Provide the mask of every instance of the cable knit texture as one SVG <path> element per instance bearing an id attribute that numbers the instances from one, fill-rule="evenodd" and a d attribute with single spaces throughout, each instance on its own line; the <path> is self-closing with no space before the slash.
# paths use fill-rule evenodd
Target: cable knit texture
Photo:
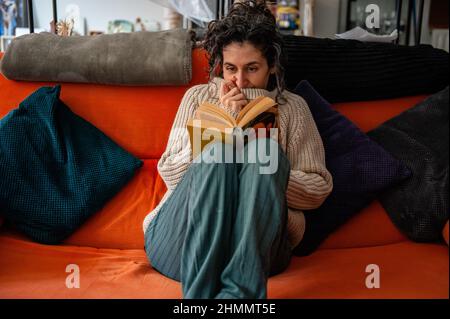
<path id="1" fill-rule="evenodd" d="M 279 131 L 278 142 L 290 161 L 291 171 L 286 195 L 288 206 L 288 229 L 289 241 L 292 247 L 297 246 L 302 239 L 305 227 L 305 221 L 302 210 L 309 210 L 319 207 L 330 193 L 333 187 L 332 177 L 325 165 L 325 155 L 322 141 L 308 106 L 303 98 L 288 91 L 282 92 L 287 103 L 279 105 Z M 166 149 L 158 163 L 158 172 L 165 182 L 168 190 L 156 208 L 148 214 L 144 221 L 143 228 L 145 233 L 148 226 L 172 193 L 192 162 L 192 151 L 186 126 L 188 119 L 192 117 L 200 104 L 205 101 L 216 104 L 225 109 L 219 102 L 219 90 L 223 79 L 215 77 L 210 84 L 197 85 L 191 88 L 185 93 L 173 124 Z M 242 89 L 249 101 L 261 96 L 266 96 L 276 99 L 276 90 L 268 91 L 263 89 L 246 88 Z M 231 116 L 237 115 L 230 111 Z"/>

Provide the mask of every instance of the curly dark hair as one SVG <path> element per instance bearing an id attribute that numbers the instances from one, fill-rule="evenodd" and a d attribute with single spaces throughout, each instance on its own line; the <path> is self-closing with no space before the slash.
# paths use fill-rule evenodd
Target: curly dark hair
<path id="1" fill-rule="evenodd" d="M 222 66 L 223 62 L 223 48 L 234 42 L 243 43 L 247 41 L 260 50 L 267 61 L 270 69 L 275 66 L 275 74 L 270 75 L 269 81 L 267 89 L 272 90 L 277 88 L 277 101 L 284 100 L 281 93 L 285 90 L 284 73 L 283 38 L 277 27 L 275 18 L 267 5 L 265 0 L 245 0 L 245 1 L 234 3 L 227 15 L 222 20 L 214 20 L 209 23 L 202 45 L 202 47 L 206 50 L 209 62 L 209 80 L 218 75 L 223 76 Z"/>

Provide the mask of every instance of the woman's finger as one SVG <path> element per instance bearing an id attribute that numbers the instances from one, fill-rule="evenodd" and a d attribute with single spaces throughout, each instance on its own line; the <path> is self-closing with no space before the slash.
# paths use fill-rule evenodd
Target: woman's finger
<path id="1" fill-rule="evenodd" d="M 228 96 L 226 97 L 231 97 L 235 95 L 240 94 L 240 92 L 238 88 L 236 87 L 232 89 L 226 94 Z"/>
<path id="2" fill-rule="evenodd" d="M 230 80 L 224 81 L 224 82 L 230 89 L 230 90 L 236 87 L 237 88 L 236 80 L 238 80 L 234 77 Z"/>
<path id="3" fill-rule="evenodd" d="M 221 97 L 222 103 L 230 98 L 238 94 L 239 94 L 238 90 L 239 89 L 235 88 L 231 90 L 226 94 Z"/>
<path id="4" fill-rule="evenodd" d="M 228 84 L 227 86 L 225 82 L 222 82 L 221 85 L 220 92 L 220 96 L 222 97 L 226 95 L 230 90 Z"/>
<path id="5" fill-rule="evenodd" d="M 243 105 L 245 106 L 248 102 L 245 98 L 245 96 L 232 96 L 234 97 L 230 97 L 222 99 L 221 102 L 224 106 L 229 107 L 230 107 L 231 103 L 234 102 L 238 102 Z"/>
<path id="6" fill-rule="evenodd" d="M 236 95 L 229 98 L 228 100 L 231 101 L 237 101 L 241 100 L 243 101 L 247 101 L 247 100 L 244 94 L 240 93 Z"/>
<path id="7" fill-rule="evenodd" d="M 230 107 L 234 112 L 238 112 L 247 104 L 246 101 L 242 101 L 242 100 L 240 101 L 231 101 L 230 103 Z"/>
<path id="8" fill-rule="evenodd" d="M 239 102 L 233 101 L 231 103 L 230 101 L 229 108 L 234 112 L 239 112 L 241 109 L 238 103 Z"/>

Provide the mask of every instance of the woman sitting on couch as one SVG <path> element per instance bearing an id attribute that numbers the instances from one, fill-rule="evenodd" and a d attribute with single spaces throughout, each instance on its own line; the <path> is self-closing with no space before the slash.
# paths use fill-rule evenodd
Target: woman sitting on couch
<path id="1" fill-rule="evenodd" d="M 326 168 L 323 145 L 307 104 L 301 97 L 284 90 L 282 55 L 282 38 L 277 29 L 275 19 L 263 1 L 246 1 L 235 4 L 224 19 L 210 22 L 203 46 L 209 54 L 210 83 L 191 87 L 184 96 L 175 119 L 166 149 L 158 164 L 159 173 L 166 183 L 168 190 L 159 204 L 144 220 L 146 253 L 153 267 L 166 276 L 182 282 L 183 298 L 267 298 L 267 277 L 282 272 L 288 265 L 294 248 L 300 244 L 306 223 L 302 211 L 320 206 L 332 189 L 332 177 Z M 269 155 L 279 165 L 272 174 L 261 174 L 260 168 L 264 165 L 259 160 L 228 163 L 212 162 L 209 154 L 223 148 L 225 152 L 232 151 L 233 146 L 217 143 L 202 153 L 200 162 L 194 161 L 186 124 L 193 116 L 200 103 L 206 101 L 219 105 L 234 117 L 250 101 L 262 95 L 276 99 L 279 104 L 279 135 L 275 138 L 260 138 L 248 143 L 243 150 L 249 157 L 263 144 L 276 150 Z M 221 75 L 216 77 L 217 69 Z"/>

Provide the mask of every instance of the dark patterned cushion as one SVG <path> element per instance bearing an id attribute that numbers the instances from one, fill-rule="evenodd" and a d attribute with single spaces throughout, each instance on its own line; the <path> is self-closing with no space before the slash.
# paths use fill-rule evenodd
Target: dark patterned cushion
<path id="1" fill-rule="evenodd" d="M 0 212 L 8 222 L 37 242 L 48 244 L 58 244 L 73 232 L 88 218 L 97 211 L 129 181 L 142 162 L 121 148 L 95 127 L 72 112 L 59 98 L 61 86 L 40 88 L 21 103 L 19 107 L 0 120 Z"/>
<path id="2" fill-rule="evenodd" d="M 293 92 L 303 97 L 308 104 L 313 116 L 322 139 L 325 151 L 327 168 L 333 177 L 333 191 L 319 208 L 311 211 L 305 211 L 306 229 L 303 239 L 293 252 L 297 255 L 307 255 L 314 251 L 330 233 L 334 231 L 376 198 L 377 193 L 389 187 L 410 176 L 410 171 L 403 163 L 393 157 L 379 145 L 373 141 L 354 124 L 344 116 L 332 109 L 331 105 L 319 95 L 307 81 L 301 81 Z"/>
<path id="3" fill-rule="evenodd" d="M 406 163 L 412 171 L 412 178 L 406 180 L 387 192 L 383 192 L 380 197 L 381 203 L 396 226 L 413 241 L 422 242 L 441 241 L 442 231 L 449 217 L 449 91 L 448 87 L 389 121 L 387 121 L 367 134 L 380 144 L 396 158 Z"/>

